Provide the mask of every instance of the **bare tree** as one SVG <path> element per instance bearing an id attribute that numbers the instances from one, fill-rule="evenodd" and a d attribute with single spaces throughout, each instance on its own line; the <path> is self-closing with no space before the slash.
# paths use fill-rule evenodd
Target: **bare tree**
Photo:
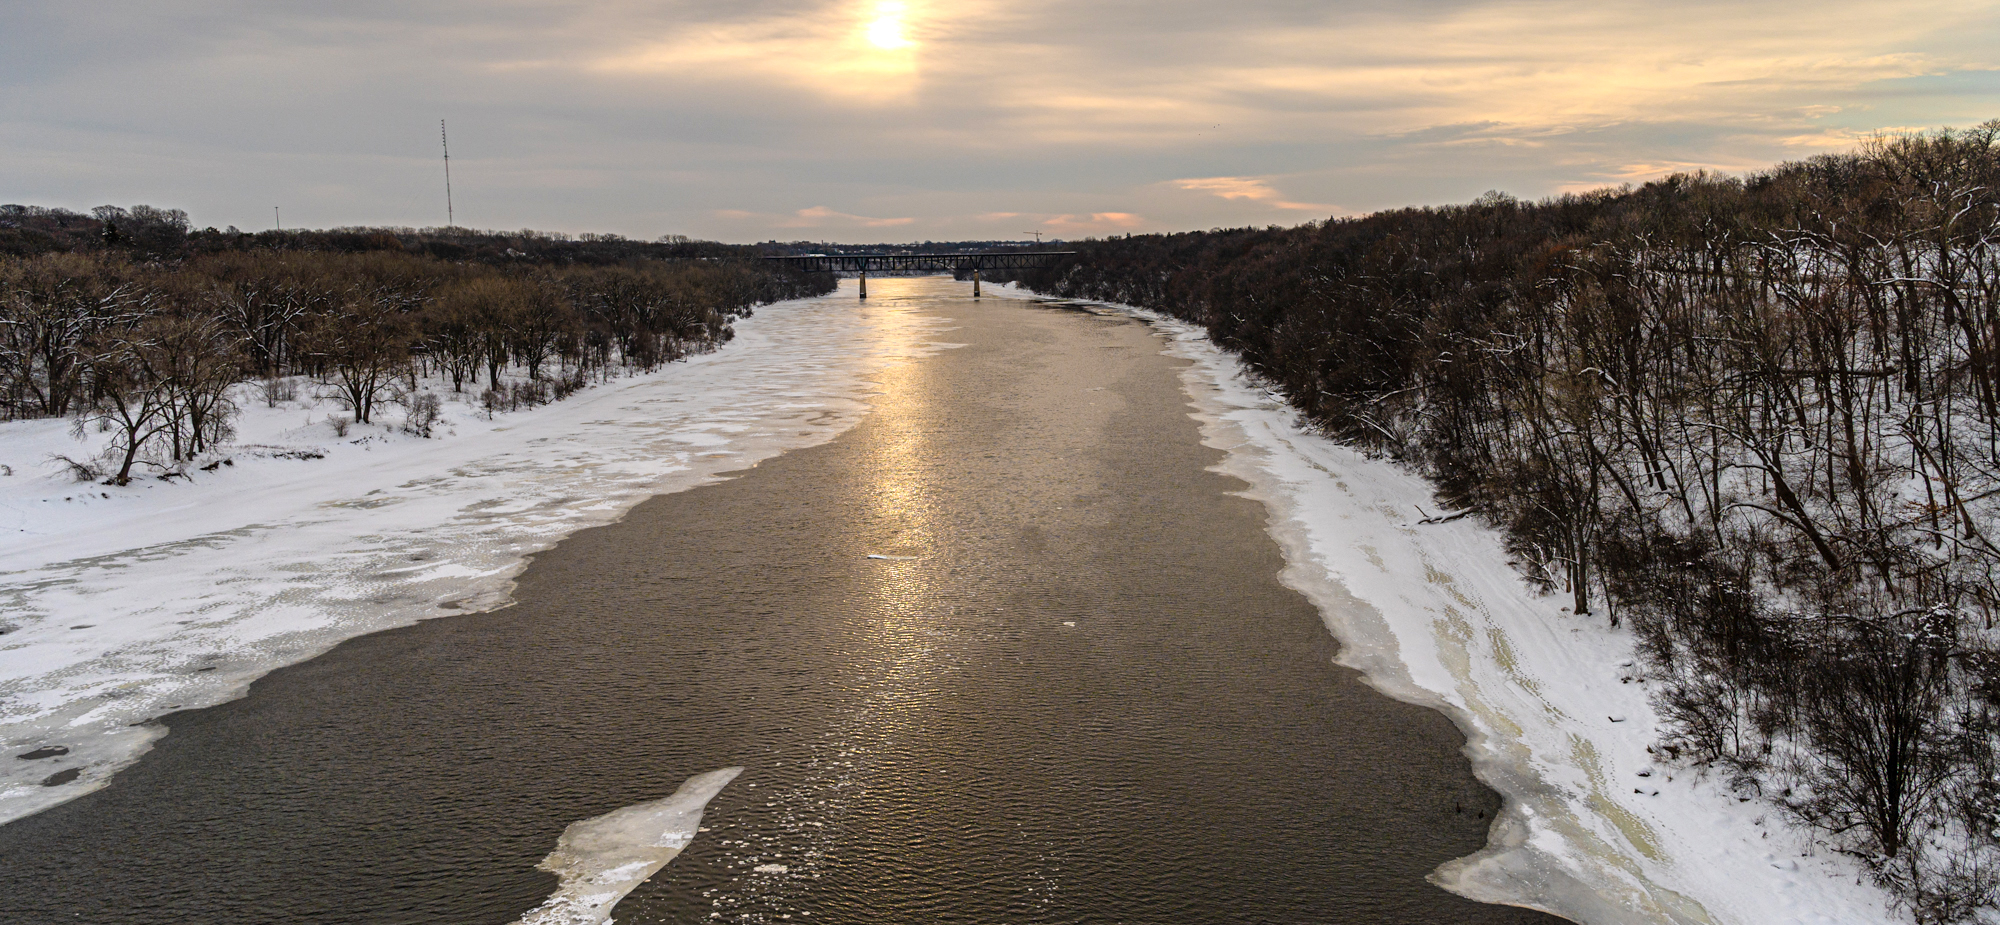
<path id="1" fill-rule="evenodd" d="M 355 421 L 368 424 L 379 401 L 386 395 L 409 358 L 413 329 L 402 299 L 396 293 L 356 288 L 346 293 L 334 309 L 314 318 L 310 336 L 314 353 L 325 362 L 336 389 L 336 396 L 354 415 Z"/>

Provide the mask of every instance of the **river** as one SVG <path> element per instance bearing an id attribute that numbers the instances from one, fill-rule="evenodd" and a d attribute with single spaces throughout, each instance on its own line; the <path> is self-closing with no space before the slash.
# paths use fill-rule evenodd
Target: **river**
<path id="1" fill-rule="evenodd" d="M 1537 912 L 1468 902 L 1424 881 L 1435 865 L 1480 849 L 1499 801 L 1471 776 L 1460 734 L 1441 714 L 1388 699 L 1333 662 L 1338 646 L 1309 602 L 1276 580 L 1284 560 L 1240 482 L 1210 470 L 1223 454 L 1204 445 L 1158 334 L 1127 316 L 1014 300 L 971 301 L 968 285 L 940 279 L 875 279 L 874 308 L 946 315 L 957 348 L 885 372 L 872 414 L 834 441 L 774 458 L 728 481 L 647 500 L 618 523 L 573 534 L 521 574 L 512 607 L 368 635 L 260 679 L 243 700 L 166 717 L 170 735 L 102 790 L 0 828 L 0 920 L 21 923 L 510 923 L 551 893 L 556 878 L 534 868 L 569 823 L 668 794 L 690 776 L 733 765 L 747 769 L 709 803 L 703 830 L 684 853 L 618 905 L 618 922 L 1025 923 L 1513 923 L 1561 921 Z"/>

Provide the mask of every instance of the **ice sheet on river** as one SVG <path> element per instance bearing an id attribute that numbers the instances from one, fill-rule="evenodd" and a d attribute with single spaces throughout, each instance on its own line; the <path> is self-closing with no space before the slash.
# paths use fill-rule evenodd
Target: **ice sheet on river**
<path id="1" fill-rule="evenodd" d="M 557 891 L 541 906 L 522 917 L 515 925 L 603 925 L 612 921 L 611 912 L 616 903 L 678 855 L 696 836 L 706 803 L 744 770 L 740 767 L 731 767 L 691 777 L 671 797 L 627 807 L 569 825 L 560 837 L 557 848 L 538 867 L 561 878 Z"/>
<path id="2" fill-rule="evenodd" d="M 1899 921 L 1853 863 L 1787 826 L 1774 806 L 1755 798 L 1741 801 L 1720 784 L 1650 760 L 1656 717 L 1632 660 L 1632 638 L 1596 618 L 1571 616 L 1556 598 L 1536 596 L 1511 566 L 1500 535 L 1471 518 L 1425 525 L 1417 506 L 1435 510 L 1430 485 L 1396 465 L 1369 457 L 1297 427 L 1293 411 L 1253 382 L 1234 356 L 1220 351 L 1197 329 L 1144 310 L 1096 305 L 1147 319 L 1170 340 L 1169 353 L 1192 361 L 1182 377 L 1207 443 L 1228 453 L 1221 468 L 1251 484 L 1250 495 L 1265 503 L 1289 565 L 1281 579 L 1313 600 L 1344 647 L 1341 659 L 1390 696 L 1444 710 L 1467 734 L 1475 772 L 1507 800 L 1486 850 L 1437 869 L 1433 882 L 1473 899 L 1536 907 L 1585 923 L 1851 924 Z M 992 287 L 995 296 L 1030 298 L 1020 290 Z"/>
<path id="3" fill-rule="evenodd" d="M 448 402 L 446 432 L 429 441 L 362 424 L 338 436 L 324 415 L 295 404 L 272 409 L 246 394 L 232 464 L 171 485 L 150 479 L 125 489 L 70 482 L 45 468 L 50 453 L 87 454 L 102 438 L 78 445 L 61 420 L 0 423 L 0 748 L 0 823 L 94 790 L 163 734 L 155 716 L 229 700 L 272 668 L 305 660 L 348 638 L 422 619 L 502 606 L 526 557 L 579 529 L 611 522 L 647 496 L 694 487 L 778 453 L 831 440 L 866 412 L 872 377 L 891 365 L 934 352 L 947 322 L 917 314 L 892 299 L 855 301 L 850 283 L 842 295 L 762 307 L 720 352 L 599 385 L 549 406 L 487 418 L 468 403 Z M 65 746 L 69 753 L 26 761 L 14 757 L 45 746 Z"/>

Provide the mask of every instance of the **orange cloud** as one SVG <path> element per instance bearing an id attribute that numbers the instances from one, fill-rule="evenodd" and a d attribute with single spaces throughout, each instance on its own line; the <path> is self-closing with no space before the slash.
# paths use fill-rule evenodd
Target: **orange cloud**
<path id="1" fill-rule="evenodd" d="M 868 227 L 891 227 L 911 224 L 916 220 L 912 217 L 874 217 L 836 211 L 824 206 L 815 206 L 784 214 L 763 213 L 734 209 L 715 210 L 710 213 L 716 217 L 739 221 L 754 220 L 763 222 L 775 228 Z"/>
<path id="2" fill-rule="evenodd" d="M 1612 166 L 1591 172 L 1588 178 L 1559 184 L 1556 191 L 1560 193 L 1583 193 L 1618 184 L 1641 184 L 1674 174 L 1707 171 L 1724 174 L 1753 172 L 1769 164 L 1748 160 L 1717 160 L 1713 161 L 1645 161 Z"/>
<path id="3" fill-rule="evenodd" d="M 880 218 L 839 212 L 823 206 L 816 206 L 796 211 L 793 219 L 780 223 L 780 227 L 815 227 L 829 223 L 836 224 L 842 223 L 855 224 L 865 227 L 885 227 L 909 224 L 916 220 L 910 217 Z"/>
<path id="4" fill-rule="evenodd" d="M 1349 211 L 1335 205 L 1295 202 L 1282 199 L 1281 194 L 1263 179 L 1246 177 L 1181 178 L 1170 183 L 1178 189 L 1210 193 L 1226 200 L 1245 200 L 1266 204 L 1276 209 L 1336 213 Z"/>
<path id="5" fill-rule="evenodd" d="M 1144 219 L 1136 214 L 1120 212 L 1097 212 L 1081 218 L 1073 214 L 1064 214 L 1043 220 L 1040 224 L 1060 232 L 1069 233 L 1111 232 L 1133 229 L 1144 224 Z"/>
<path id="6" fill-rule="evenodd" d="M 1830 128 L 1804 134 L 1782 137 L 1777 139 L 1778 143 L 1790 147 L 1816 149 L 1836 149 L 1853 147 L 1874 138 L 1925 131 L 1926 126 L 1886 126 L 1866 131 L 1860 131 L 1842 128 Z"/>
<path id="7" fill-rule="evenodd" d="M 748 19 L 688 23 L 687 28 L 639 41 L 588 61 L 585 67 L 598 73 L 656 77 L 709 78 L 724 74 L 737 78 L 761 78 L 866 105 L 908 102 L 921 80 L 922 52 L 934 18 L 922 4 L 887 0 L 847 0 Z"/>

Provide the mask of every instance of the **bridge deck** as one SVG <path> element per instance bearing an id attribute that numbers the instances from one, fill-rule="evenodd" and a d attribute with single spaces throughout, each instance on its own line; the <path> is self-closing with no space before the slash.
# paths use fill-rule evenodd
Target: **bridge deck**
<path id="1" fill-rule="evenodd" d="M 1044 267 L 1059 257 L 1074 255 L 1073 251 L 1037 251 L 975 254 L 878 254 L 808 255 L 768 257 L 763 259 L 788 263 L 813 271 L 829 272 L 916 271 L 928 270 L 946 272 L 987 270 L 1026 269 Z"/>

